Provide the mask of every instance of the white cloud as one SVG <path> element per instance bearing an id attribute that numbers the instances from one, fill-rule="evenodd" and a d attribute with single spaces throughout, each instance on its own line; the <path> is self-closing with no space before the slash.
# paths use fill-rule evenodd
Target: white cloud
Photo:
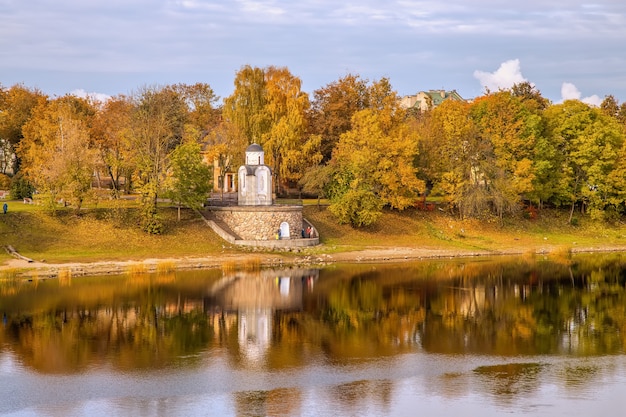
<path id="1" fill-rule="evenodd" d="M 514 59 L 502 63 L 498 69 L 495 72 L 491 73 L 478 70 L 474 71 L 474 77 L 480 81 L 482 87 L 491 91 L 496 91 L 502 89 L 509 89 L 515 84 L 527 81 L 521 73 L 520 63 L 519 59 Z"/>
<path id="2" fill-rule="evenodd" d="M 574 84 L 566 82 L 563 82 L 561 89 L 561 93 L 562 101 L 569 100 L 579 100 L 585 103 L 590 105 L 599 107 L 602 103 L 602 99 L 598 96 L 594 95 L 587 97 L 581 99 L 582 94 Z"/>
<path id="3" fill-rule="evenodd" d="M 107 101 L 111 98 L 111 96 L 106 94 L 93 92 L 89 93 L 82 89 L 77 89 L 73 91 L 69 94 L 80 98 L 88 98 L 93 100 L 99 102 L 103 103 Z"/>

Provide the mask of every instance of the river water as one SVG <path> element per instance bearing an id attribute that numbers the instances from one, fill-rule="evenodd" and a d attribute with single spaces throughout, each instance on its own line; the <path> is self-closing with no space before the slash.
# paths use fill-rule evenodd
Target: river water
<path id="1" fill-rule="evenodd" d="M 354 264 L 312 269 L 246 271 L 234 269 L 95 277 L 63 277 L 47 280 L 4 279 L 0 284 L 0 312 L 4 316 L 0 334 L 0 414 L 4 416 L 431 416 L 621 416 L 626 414 L 626 253 L 569 256 L 455 259 L 391 264 Z"/>

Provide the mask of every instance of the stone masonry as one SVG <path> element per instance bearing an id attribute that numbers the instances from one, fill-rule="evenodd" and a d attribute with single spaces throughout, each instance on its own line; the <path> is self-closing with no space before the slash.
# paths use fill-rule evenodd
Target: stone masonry
<path id="1" fill-rule="evenodd" d="M 254 206 L 248 207 L 244 206 L 232 207 L 212 207 L 211 210 L 216 218 L 228 225 L 231 230 L 244 240 L 276 240 L 276 234 L 282 222 L 288 222 L 291 236 L 282 236 L 281 239 L 297 239 L 301 238 L 301 231 L 303 223 L 302 206 L 273 205 L 275 206 Z"/>

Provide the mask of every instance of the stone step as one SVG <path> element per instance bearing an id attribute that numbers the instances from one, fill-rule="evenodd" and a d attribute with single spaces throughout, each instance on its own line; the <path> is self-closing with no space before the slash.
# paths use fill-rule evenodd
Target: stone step
<path id="1" fill-rule="evenodd" d="M 234 237 L 235 240 L 241 240 L 241 237 L 234 232 L 226 223 L 222 221 L 217 219 L 212 213 L 211 211 L 207 210 L 206 210 L 202 212 L 202 213 L 205 218 L 205 219 L 213 221 L 215 224 L 225 232 Z"/>

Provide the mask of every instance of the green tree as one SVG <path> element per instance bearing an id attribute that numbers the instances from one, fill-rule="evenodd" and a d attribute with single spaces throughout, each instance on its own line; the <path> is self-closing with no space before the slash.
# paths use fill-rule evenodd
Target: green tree
<path id="1" fill-rule="evenodd" d="M 567 203 L 571 204 L 570 217 L 571 221 L 575 207 L 579 202 L 583 211 L 588 207 L 593 217 L 603 217 L 609 196 L 613 193 L 609 179 L 612 172 L 618 168 L 619 157 L 624 141 L 624 132 L 615 119 L 607 115 L 600 109 L 591 107 L 577 100 L 568 100 L 561 104 L 553 106 L 546 110 L 549 137 L 556 145 L 561 155 L 557 198 L 557 202 Z"/>
<path id="2" fill-rule="evenodd" d="M 168 156 L 181 142 L 184 136 L 187 113 L 187 108 L 184 100 L 174 89 L 167 87 L 160 88 L 145 88 L 139 92 L 134 99 L 135 103 L 131 119 L 131 130 L 130 135 L 138 177 L 142 224 L 143 229 L 148 233 L 159 234 L 163 232 L 163 224 L 157 213 L 157 203 L 168 168 Z"/>
<path id="3" fill-rule="evenodd" d="M 299 182 L 301 190 L 305 194 L 317 196 L 318 204 L 319 209 L 321 206 L 321 198 L 325 198 L 327 187 L 329 186 L 332 174 L 332 168 L 327 163 L 322 165 L 315 165 L 307 169 Z"/>
<path id="4" fill-rule="evenodd" d="M 19 171 L 16 175 L 14 175 L 11 181 L 10 189 L 10 193 L 11 199 L 20 200 L 26 198 L 32 198 L 35 188 L 24 176 L 23 172 Z"/>
<path id="5" fill-rule="evenodd" d="M 171 172 L 166 183 L 167 195 L 177 204 L 178 210 L 178 219 L 180 222 L 180 213 L 181 205 L 184 205 L 198 212 L 204 205 L 211 190 L 211 173 L 208 166 L 204 163 L 201 151 L 201 146 L 195 142 L 187 142 L 178 146 L 170 155 Z"/>

